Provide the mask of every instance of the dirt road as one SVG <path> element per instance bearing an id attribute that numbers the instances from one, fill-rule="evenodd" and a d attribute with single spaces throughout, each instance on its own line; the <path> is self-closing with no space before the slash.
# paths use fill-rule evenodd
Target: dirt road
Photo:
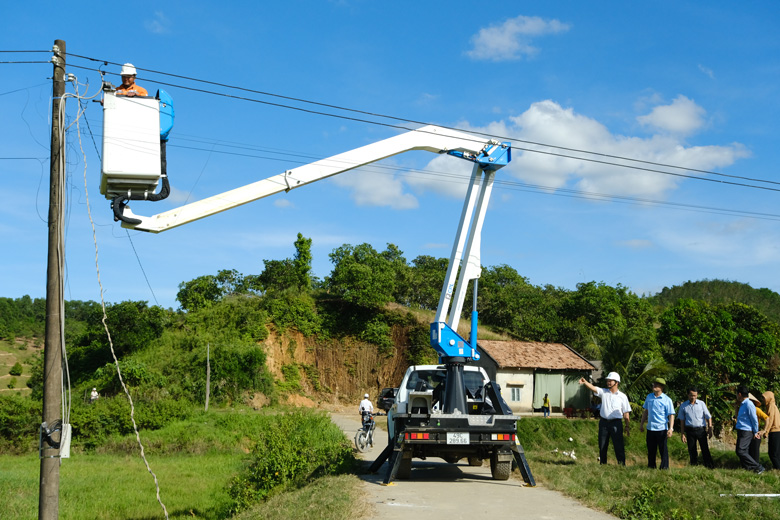
<path id="1" fill-rule="evenodd" d="M 492 481 L 489 465 L 470 467 L 463 461 L 457 464 L 449 464 L 440 459 L 420 460 L 415 458 L 412 468 L 412 478 L 408 480 L 396 480 L 389 486 L 381 485 L 387 466 L 383 465 L 378 474 L 360 474 L 364 482 L 364 488 L 373 511 L 368 518 L 380 520 L 408 520 L 412 518 L 445 518 L 449 520 L 462 519 L 475 520 L 485 518 L 508 518 L 572 520 L 615 520 L 613 516 L 589 509 L 574 500 L 540 485 L 533 488 L 525 487 L 521 478 L 515 475 L 508 481 Z M 332 419 L 345 433 L 351 441 L 360 425 L 358 414 L 331 413 Z M 363 455 L 365 469 L 381 452 L 387 444 L 387 434 L 377 429 L 374 448 Z"/>

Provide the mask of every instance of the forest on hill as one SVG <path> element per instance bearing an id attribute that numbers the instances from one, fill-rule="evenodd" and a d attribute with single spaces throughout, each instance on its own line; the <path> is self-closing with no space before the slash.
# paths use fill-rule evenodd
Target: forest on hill
<path id="1" fill-rule="evenodd" d="M 210 403 L 226 406 L 258 399 L 269 404 L 290 393 L 354 397 L 364 389 L 395 385 L 398 374 L 407 364 L 436 361 L 428 342 L 428 324 L 437 305 L 448 260 L 423 255 L 407 262 L 402 251 L 390 243 L 383 252 L 367 244 L 343 245 L 329 254 L 334 268 L 324 281 L 311 277 L 311 240 L 299 234 L 294 258 L 265 261 L 262 273 L 245 275 L 229 269 L 180 283 L 177 299 L 182 309 L 165 309 L 139 300 L 107 304 L 106 319 L 124 379 L 140 401 L 148 404 L 140 422 L 151 429 L 185 413 L 188 406 L 204 404 L 206 396 L 206 355 L 212 365 Z M 481 325 L 510 339 L 566 343 L 588 359 L 601 359 L 605 373 L 614 369 L 624 377 L 621 386 L 633 402 L 642 402 L 652 377 L 665 376 L 672 399 L 683 399 L 688 385 L 697 384 L 720 421 L 730 418 L 734 386 L 743 383 L 758 391 L 780 390 L 780 309 L 778 293 L 733 282 L 714 281 L 690 282 L 649 297 L 640 297 L 625 287 L 595 282 L 581 283 L 573 290 L 532 284 L 509 265 L 484 267 L 477 301 Z M 97 302 L 67 301 L 65 331 L 71 384 L 77 397 L 96 387 L 106 401 L 122 393 L 103 324 L 103 309 Z M 0 298 L 0 347 L 27 348 L 20 336 L 40 345 L 44 327 L 44 299 Z M 18 397 L 6 389 L 0 396 L 0 438 L 10 439 L 37 421 L 1 420 L 14 414 L 34 413 L 43 386 L 40 355 L 26 368 L 31 397 Z M 74 420 L 74 433 L 87 444 L 111 431 L 128 432 L 127 418 L 104 403 L 111 420 L 98 419 L 91 408 Z"/>

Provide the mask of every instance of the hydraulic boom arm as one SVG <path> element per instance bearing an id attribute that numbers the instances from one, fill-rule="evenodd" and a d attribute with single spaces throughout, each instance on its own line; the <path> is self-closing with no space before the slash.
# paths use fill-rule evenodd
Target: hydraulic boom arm
<path id="1" fill-rule="evenodd" d="M 508 145 L 491 140 L 482 140 L 472 135 L 435 126 L 427 126 L 402 134 L 278 174 L 269 178 L 168 211 L 148 217 L 133 214 L 127 207 L 124 211 L 123 227 L 157 233 L 284 191 L 289 190 L 405 152 L 415 150 L 424 150 L 436 153 L 447 153 L 473 161 L 481 161 L 487 164 L 498 163 L 508 155 Z"/>

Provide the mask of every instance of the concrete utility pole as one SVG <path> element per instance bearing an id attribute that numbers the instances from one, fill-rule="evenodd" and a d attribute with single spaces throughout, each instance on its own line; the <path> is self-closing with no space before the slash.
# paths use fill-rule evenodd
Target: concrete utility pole
<path id="1" fill-rule="evenodd" d="M 66 41 L 55 40 L 53 52 L 53 87 L 50 172 L 50 193 L 48 219 L 48 247 L 47 286 L 43 381 L 44 387 L 40 450 L 39 520 L 58 519 L 60 453 L 59 444 L 61 430 L 49 436 L 44 428 L 53 429 L 59 420 L 61 425 L 62 385 L 62 334 L 64 301 L 63 288 L 64 242 L 63 236 L 64 194 L 64 143 L 61 139 L 64 125 L 63 116 L 64 110 Z"/>

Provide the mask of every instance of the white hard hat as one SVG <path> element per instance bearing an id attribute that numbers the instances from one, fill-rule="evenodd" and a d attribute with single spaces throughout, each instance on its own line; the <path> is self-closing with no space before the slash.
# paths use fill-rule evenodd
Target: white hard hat
<path id="1" fill-rule="evenodd" d="M 122 76 L 130 76 L 130 75 L 134 76 L 137 74 L 136 69 L 131 63 L 125 63 L 122 67 L 120 74 Z"/>
<path id="2" fill-rule="evenodd" d="M 369 394 L 367 393 L 365 394 L 364 395 L 365 398 L 369 398 Z"/>
<path id="3" fill-rule="evenodd" d="M 610 372 L 606 377 L 607 380 L 613 380 L 619 383 L 621 380 L 619 374 L 615 372 Z"/>

